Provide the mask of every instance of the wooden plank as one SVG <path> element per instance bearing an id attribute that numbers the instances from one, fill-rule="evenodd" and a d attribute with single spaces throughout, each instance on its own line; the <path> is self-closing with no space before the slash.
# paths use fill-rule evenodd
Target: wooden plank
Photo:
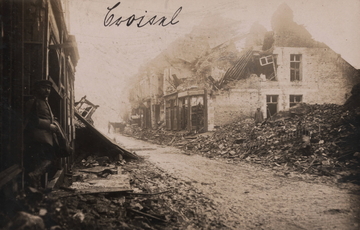
<path id="1" fill-rule="evenodd" d="M 46 188 L 49 189 L 54 189 L 55 187 L 59 187 L 61 182 L 62 182 L 62 179 L 64 175 L 64 171 L 62 168 L 60 171 L 59 169 L 53 178 L 48 184 Z"/>
<path id="2" fill-rule="evenodd" d="M 141 211 L 130 208 L 126 209 L 128 210 L 138 214 L 151 218 L 162 222 L 167 222 L 167 220 L 159 218 L 159 217 L 143 212 L 141 212 Z"/>
<path id="3" fill-rule="evenodd" d="M 99 187 L 95 188 L 95 187 L 93 188 L 78 190 L 76 192 L 77 194 L 81 194 L 81 195 L 86 194 L 90 194 L 107 193 L 113 193 L 126 192 L 130 192 L 134 191 L 128 188 L 110 187 Z"/>
<path id="4" fill-rule="evenodd" d="M 104 171 L 105 170 L 110 170 L 114 173 L 113 174 L 117 173 L 117 168 L 115 167 L 99 166 L 95 166 L 95 167 L 80 169 L 79 168 L 79 172 L 94 173 L 100 173 Z"/>
<path id="5" fill-rule="evenodd" d="M 110 175 L 109 178 L 103 179 L 99 178 L 93 179 L 87 179 L 83 181 L 87 183 L 88 183 L 92 185 L 92 187 L 108 187 L 113 188 L 117 187 L 126 188 L 130 189 L 130 182 L 129 175 L 125 174 L 117 174 L 113 175 Z"/>
<path id="6" fill-rule="evenodd" d="M 20 166 L 16 164 L 8 168 L 0 173 L 0 188 L 4 185 L 10 181 L 19 174 L 23 170 L 19 167 Z"/>
<path id="7" fill-rule="evenodd" d="M 142 147 L 138 148 L 128 148 L 128 150 L 133 151 L 144 151 L 157 150 L 157 148 L 145 147 Z"/>
<path id="8" fill-rule="evenodd" d="M 72 192 L 71 194 L 59 195 L 55 195 L 56 197 L 61 198 L 71 197 L 81 195 L 90 195 L 94 194 L 109 193 L 122 193 L 126 194 L 130 192 L 133 192 L 133 190 L 120 188 L 116 188 L 112 189 L 108 188 L 107 189 L 97 190 L 90 191 L 89 189 L 88 191 L 84 190 L 83 189 L 81 193 L 77 192 Z"/>

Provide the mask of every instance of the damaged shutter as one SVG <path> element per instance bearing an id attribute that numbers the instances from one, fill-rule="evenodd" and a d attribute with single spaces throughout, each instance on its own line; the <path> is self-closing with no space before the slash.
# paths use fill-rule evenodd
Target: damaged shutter
<path id="1" fill-rule="evenodd" d="M 270 55 L 268 56 L 262 57 L 259 59 L 261 67 L 262 66 L 263 66 L 267 65 L 272 64 L 274 63 L 274 59 L 272 55 Z"/>

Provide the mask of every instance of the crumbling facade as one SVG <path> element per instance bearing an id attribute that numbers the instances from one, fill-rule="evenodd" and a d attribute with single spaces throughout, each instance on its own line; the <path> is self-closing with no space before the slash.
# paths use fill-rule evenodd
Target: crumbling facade
<path id="1" fill-rule="evenodd" d="M 163 70 L 156 78 L 163 79 L 162 94 L 158 94 L 156 103 L 161 104 L 163 108 L 165 126 L 167 130 L 210 131 L 217 127 L 241 118 L 253 117 L 256 109 L 260 108 L 265 118 L 270 118 L 279 111 L 286 110 L 302 102 L 312 104 L 332 103 L 341 105 L 348 99 L 353 86 L 360 82 L 359 72 L 325 44 L 315 41 L 305 27 L 294 22 L 292 11 L 287 5 L 283 3 L 274 14 L 271 21 L 273 31 L 268 31 L 256 22 L 246 36 L 238 36 L 237 40 L 246 39 L 245 46 L 241 52 L 236 51 L 236 38 L 211 48 L 204 52 L 202 57 L 196 57 L 189 55 L 179 55 L 182 59 L 175 59 L 168 61 L 169 65 L 164 65 Z M 139 100 L 145 101 L 145 97 L 138 96 Z M 149 108 L 153 101 L 148 100 Z M 149 127 L 155 128 L 152 122 Z M 146 87 L 151 91 L 151 86 Z M 199 52 L 205 50 L 201 48 Z"/>
<path id="2" fill-rule="evenodd" d="M 178 47 L 180 54 L 169 60 L 170 53 L 162 53 L 149 64 L 148 70 L 139 75 L 139 79 L 131 89 L 129 98 L 132 106 L 132 116 L 140 119 L 139 126 L 146 128 L 157 128 L 161 126 L 168 130 L 180 131 L 185 130 L 199 132 L 208 130 L 208 94 L 212 89 L 212 83 L 224 75 L 226 71 L 236 60 L 238 52 L 234 45 L 234 41 L 226 41 L 213 47 L 202 44 L 200 52 L 207 53 L 203 51 L 205 46 L 211 51 L 206 51 L 211 55 L 206 55 L 199 57 L 194 54 L 189 56 L 190 50 L 184 50 Z M 175 47 L 170 51 L 174 54 Z M 211 60 L 216 60 L 214 66 Z M 206 78 L 203 76 L 211 76 Z"/>
<path id="3" fill-rule="evenodd" d="M 265 32 L 262 46 L 253 46 L 244 51 L 237 64 L 230 68 L 219 83 L 223 87 L 228 87 L 227 91 L 217 91 L 213 99 L 213 106 L 215 111 L 214 120 L 214 125 L 222 125 L 230 122 L 236 117 L 252 117 L 257 107 L 261 109 L 266 118 L 270 118 L 279 111 L 286 110 L 299 103 L 319 104 L 332 103 L 341 105 L 345 103 L 353 86 L 360 82 L 359 72 L 325 44 L 315 41 L 303 26 L 296 24 L 293 20 L 292 11 L 287 5 L 283 3 L 274 14 L 272 21 L 273 31 Z"/>
<path id="4" fill-rule="evenodd" d="M 130 92 L 129 98 L 132 103 L 132 109 L 130 119 L 132 123 L 145 128 L 155 128 L 160 121 L 160 110 L 161 106 L 160 105 L 161 101 L 159 99 L 162 95 L 162 78 L 152 70 L 148 70 L 143 72 L 139 77 L 140 80 L 135 84 Z"/>
<path id="5" fill-rule="evenodd" d="M 32 95 L 32 87 L 35 81 L 43 79 L 49 80 L 54 84 L 49 99 L 49 103 L 56 118 L 66 133 L 71 144 L 74 148 L 75 131 L 74 120 L 74 84 L 75 68 L 79 57 L 75 37 L 69 34 L 66 20 L 67 14 L 67 1 L 53 0 L 36 0 L 30 1 L 22 0 L 18 1 L 2 0 L 0 4 L 0 23 L 2 34 L 0 38 L 0 67 L 1 75 L 0 79 L 2 87 L 1 96 L 1 125 L 0 129 L 1 135 L 0 186 L 12 184 L 23 185 L 23 176 L 22 172 L 24 147 L 23 140 L 23 123 L 24 106 L 26 102 Z M 64 174 L 71 163 L 71 157 L 61 159 L 58 163 Z"/>

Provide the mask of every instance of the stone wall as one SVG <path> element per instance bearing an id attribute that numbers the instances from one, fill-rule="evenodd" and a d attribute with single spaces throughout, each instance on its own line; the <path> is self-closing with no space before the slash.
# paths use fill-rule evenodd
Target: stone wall
<path id="1" fill-rule="evenodd" d="M 259 107 L 266 118 L 267 95 L 278 95 L 277 111 L 286 110 L 290 107 L 290 95 L 302 95 L 303 102 L 311 104 L 322 104 L 326 103 L 343 104 L 350 95 L 351 90 L 354 85 L 360 82 L 358 71 L 344 60 L 337 54 L 329 48 L 278 47 L 273 51 L 277 56 L 277 81 L 267 81 L 261 80 L 258 76 L 253 75 L 246 79 L 240 80 L 233 84 L 228 91 L 218 91 L 208 99 L 208 126 L 210 131 L 215 126 L 221 126 L 240 118 L 252 117 L 256 109 Z M 301 54 L 301 81 L 290 81 L 290 54 Z"/>
<path id="2" fill-rule="evenodd" d="M 210 119 L 208 126 L 210 131 L 210 127 L 215 126 L 219 126 L 227 124 L 237 119 L 242 118 L 252 117 L 257 107 L 260 107 L 260 103 L 259 98 L 260 94 L 260 78 L 253 74 L 250 78 L 240 80 L 237 82 L 235 87 L 226 91 L 220 91 L 213 95 L 208 102 L 208 115 Z"/>
<path id="3" fill-rule="evenodd" d="M 262 93 L 266 94 L 275 89 L 280 89 L 282 94 L 288 97 L 291 94 L 299 94 L 303 95 L 303 101 L 312 104 L 316 103 L 321 104 L 326 103 L 343 104 L 350 93 L 352 86 L 359 82 L 360 78 L 356 75 L 357 71 L 345 61 L 337 54 L 329 48 L 306 48 L 280 47 L 274 50 L 274 54 L 278 54 L 278 66 L 277 70 L 278 78 L 278 83 L 273 83 L 262 82 Z M 294 82 L 290 82 L 290 54 L 302 54 L 302 81 Z M 289 101 L 284 101 L 284 106 L 281 107 L 280 110 L 289 108 Z M 267 103 L 264 99 L 263 103 Z"/>

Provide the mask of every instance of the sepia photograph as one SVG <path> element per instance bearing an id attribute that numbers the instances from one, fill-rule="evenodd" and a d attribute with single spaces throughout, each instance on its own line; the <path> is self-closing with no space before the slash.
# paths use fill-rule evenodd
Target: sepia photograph
<path id="1" fill-rule="evenodd" d="M 323 229 L 360 230 L 360 41 L 360 0 L 84 0 L 0 0 L 0 229 L 7 230 L 211 230 L 304 230 Z"/>

